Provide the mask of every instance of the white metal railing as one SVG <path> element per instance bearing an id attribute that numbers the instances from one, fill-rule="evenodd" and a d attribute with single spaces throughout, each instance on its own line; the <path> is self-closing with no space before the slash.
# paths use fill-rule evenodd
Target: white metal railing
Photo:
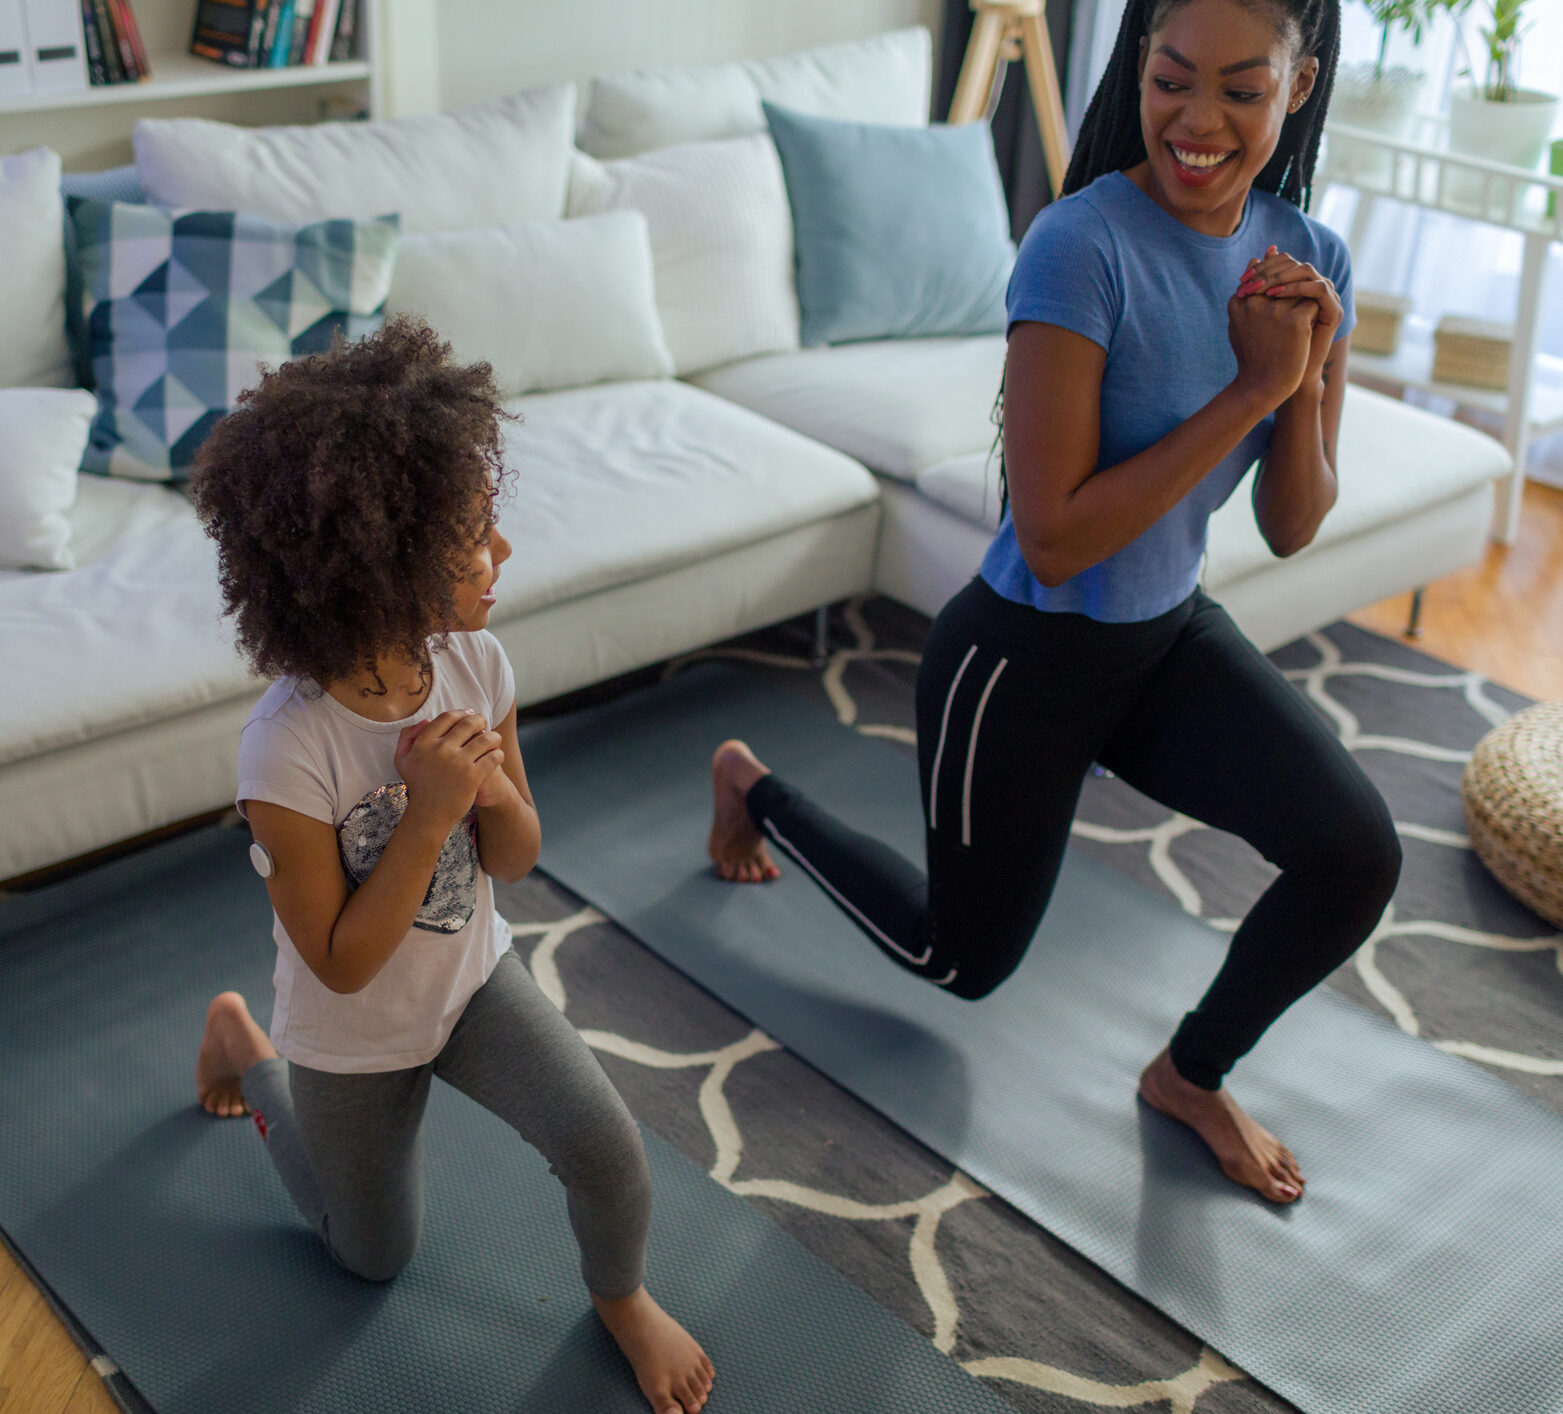
<path id="1" fill-rule="evenodd" d="M 1448 150 L 1446 115 L 1417 114 L 1415 139 L 1403 139 L 1333 121 L 1327 121 L 1317 183 L 1343 182 L 1370 193 L 1556 240 L 1563 239 L 1563 176 L 1552 176 Z"/>

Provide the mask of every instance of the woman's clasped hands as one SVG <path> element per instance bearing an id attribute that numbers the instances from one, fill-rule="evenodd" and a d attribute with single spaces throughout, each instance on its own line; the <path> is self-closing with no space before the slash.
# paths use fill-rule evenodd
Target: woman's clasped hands
<path id="1" fill-rule="evenodd" d="M 1239 366 L 1237 382 L 1255 395 L 1270 411 L 1303 389 L 1322 396 L 1324 366 L 1345 313 L 1333 283 L 1306 262 L 1299 261 L 1271 245 L 1262 257 L 1252 258 L 1228 304 L 1229 338 Z"/>

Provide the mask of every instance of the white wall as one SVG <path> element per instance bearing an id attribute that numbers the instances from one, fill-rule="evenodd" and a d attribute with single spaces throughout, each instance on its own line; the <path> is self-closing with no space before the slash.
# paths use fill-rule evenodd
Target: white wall
<path id="1" fill-rule="evenodd" d="M 545 82 L 590 77 L 638 67 L 699 64 L 773 55 L 921 23 L 933 30 L 936 52 L 944 0 L 392 0 L 387 9 L 397 12 L 433 4 L 439 55 L 439 106 L 451 108 Z"/>

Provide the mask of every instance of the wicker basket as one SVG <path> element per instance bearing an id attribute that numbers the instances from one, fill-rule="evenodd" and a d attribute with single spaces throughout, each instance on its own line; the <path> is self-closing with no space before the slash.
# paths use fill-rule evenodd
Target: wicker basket
<path id="1" fill-rule="evenodd" d="M 1461 791 L 1468 832 L 1478 857 L 1509 892 L 1551 924 L 1563 929 L 1563 702 L 1549 702 L 1529 707 L 1487 734 L 1474 751 L 1463 773 Z"/>
<path id="2" fill-rule="evenodd" d="M 1393 355 L 1398 347 L 1404 318 L 1412 306 L 1412 301 L 1404 297 L 1367 290 L 1358 290 L 1354 296 L 1356 323 L 1352 336 L 1352 350 L 1383 355 Z"/>
<path id="3" fill-rule="evenodd" d="M 1499 390 L 1507 389 L 1513 329 L 1510 325 L 1446 315 L 1435 328 L 1435 353 L 1432 374 L 1433 381 L 1461 384 Z"/>

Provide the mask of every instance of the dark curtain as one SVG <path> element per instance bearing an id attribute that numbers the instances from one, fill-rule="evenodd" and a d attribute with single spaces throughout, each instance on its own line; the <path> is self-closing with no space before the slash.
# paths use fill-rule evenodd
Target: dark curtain
<path id="1" fill-rule="evenodd" d="M 1051 190 L 1023 65 L 1019 60 L 1009 64 L 992 124 L 997 159 L 1009 204 L 1012 234 L 1018 242 L 1039 210 L 1051 200 Z M 935 117 L 942 119 L 949 111 L 974 17 L 967 0 L 945 0 L 943 35 L 935 92 Z M 1067 92 L 1067 70 L 1072 14 L 1071 0 L 1049 0 L 1044 13 L 1063 92 Z"/>

